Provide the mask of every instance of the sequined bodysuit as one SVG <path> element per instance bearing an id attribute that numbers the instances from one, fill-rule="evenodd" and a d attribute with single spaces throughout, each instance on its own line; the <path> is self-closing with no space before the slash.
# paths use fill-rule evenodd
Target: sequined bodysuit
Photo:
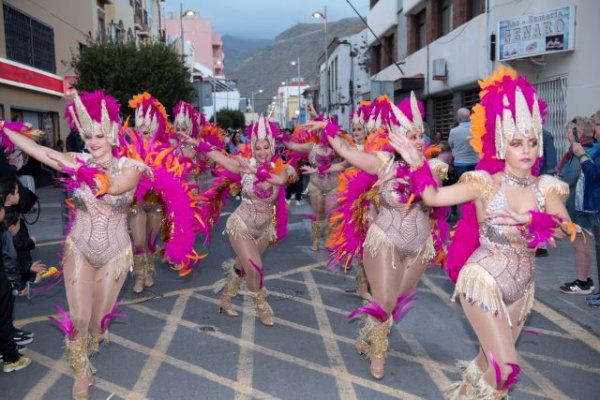
<path id="1" fill-rule="evenodd" d="M 527 247 L 529 240 L 524 232 L 524 227 L 520 225 L 499 225 L 486 219 L 479 223 L 479 246 L 466 262 L 459 275 L 455 290 L 454 297 L 459 294 L 464 295 L 469 300 L 497 314 L 501 311 L 508 317 L 505 307 L 527 296 L 519 319 L 519 323 L 527 316 L 533 304 L 535 269 L 535 249 Z M 465 173 L 460 181 L 473 182 L 481 190 L 483 206 L 486 214 L 507 210 L 506 178 L 502 177 L 497 185 L 488 173 L 481 171 Z M 549 187 L 560 185 L 555 178 L 545 176 L 528 186 L 533 192 L 537 208 L 541 211 L 545 211 L 545 194 Z"/>
<path id="2" fill-rule="evenodd" d="M 368 231 L 364 246 L 374 257 L 382 245 L 392 246 L 401 260 L 421 256 L 424 261 L 428 260 L 434 253 L 429 222 L 429 215 L 430 209 L 420 201 L 413 201 L 409 206 L 405 205 L 411 195 L 407 180 L 397 178 L 393 175 L 399 162 L 395 162 L 379 173 L 379 179 L 384 182 L 380 185 L 379 194 L 380 206 L 379 211 Z M 392 156 L 386 155 L 385 160 L 389 162 Z"/>
<path id="3" fill-rule="evenodd" d="M 332 173 L 328 172 L 320 173 L 318 172 L 310 175 L 309 182 L 307 189 L 307 193 L 312 194 L 319 194 L 325 196 L 335 194 L 337 186 L 339 173 L 337 172 Z M 318 169 L 321 166 L 331 166 L 335 159 L 335 154 L 334 150 L 327 146 L 322 146 L 318 144 L 314 144 L 309 154 L 308 159 L 311 166 Z"/>
<path id="4" fill-rule="evenodd" d="M 120 269 L 126 270 L 131 264 L 131 244 L 127 226 L 127 213 L 133 198 L 132 192 L 114 196 L 107 194 L 98 199 L 86 185 L 74 191 L 73 196 L 74 205 L 77 209 L 75 220 L 66 241 L 65 256 L 67 252 L 75 252 L 84 257 L 90 265 L 98 268 L 114 262 L 119 258 L 125 258 Z M 110 167 L 110 173 L 113 178 L 119 175 L 128 159 L 121 159 Z"/>
<path id="5" fill-rule="evenodd" d="M 240 236 L 245 239 L 252 239 L 256 241 L 265 238 L 270 241 L 275 238 L 274 215 L 274 204 L 278 196 L 277 187 L 265 182 L 261 183 L 255 183 L 256 175 L 248 174 L 244 174 L 242 178 L 241 204 L 236 209 L 228 218 L 224 232 L 233 237 Z"/>

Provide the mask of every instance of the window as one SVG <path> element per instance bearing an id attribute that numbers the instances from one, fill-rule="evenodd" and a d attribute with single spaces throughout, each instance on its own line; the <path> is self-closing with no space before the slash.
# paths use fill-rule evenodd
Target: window
<path id="1" fill-rule="evenodd" d="M 373 75 L 377 73 L 381 70 L 381 52 L 382 50 L 381 45 L 375 45 L 371 47 L 371 68 L 370 72 L 372 76 Z"/>
<path id="2" fill-rule="evenodd" d="M 453 28 L 453 5 L 451 0 L 443 0 L 441 4 L 440 11 L 440 36 L 443 36 L 449 33 Z"/>
<path id="3" fill-rule="evenodd" d="M 5 29 L 6 53 L 7 58 L 12 60 L 38 68 L 52 73 L 56 73 L 56 68 L 54 38 L 53 28 L 35 19 L 4 3 L 3 5 Z"/>
<path id="4" fill-rule="evenodd" d="M 383 38 L 383 58 L 382 67 L 384 68 L 392 64 L 396 61 L 395 58 L 396 53 L 395 42 L 396 42 L 395 37 L 395 33 L 387 36 Z"/>
<path id="5" fill-rule="evenodd" d="M 423 10 L 415 16 L 416 20 L 416 31 L 417 41 L 416 39 L 417 46 L 417 50 L 422 48 L 426 46 L 427 42 L 426 41 L 426 10 Z"/>
<path id="6" fill-rule="evenodd" d="M 105 12 L 102 8 L 98 7 L 97 9 L 98 17 L 97 36 L 99 40 L 105 41 L 106 37 L 106 29 L 105 16 Z"/>
<path id="7" fill-rule="evenodd" d="M 447 96 L 433 97 L 433 109 L 434 128 L 433 132 L 437 132 L 441 133 L 442 139 L 447 140 L 449 133 L 455 122 L 453 103 L 453 95 L 445 95 Z"/>
<path id="8" fill-rule="evenodd" d="M 482 5 L 482 0 L 468 0 L 467 6 L 468 6 L 467 16 L 468 20 L 469 20 L 484 12 L 483 3 Z"/>

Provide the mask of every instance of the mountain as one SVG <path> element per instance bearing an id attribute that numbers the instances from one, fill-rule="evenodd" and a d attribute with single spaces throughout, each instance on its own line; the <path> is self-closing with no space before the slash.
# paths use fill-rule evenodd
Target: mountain
<path id="1" fill-rule="evenodd" d="M 317 59 L 324 51 L 325 45 L 323 27 L 322 23 L 313 24 L 299 23 L 278 35 L 270 45 L 259 49 L 251 54 L 237 65 L 227 76 L 238 81 L 238 87 L 242 96 L 250 99 L 252 91 L 263 89 L 264 93 L 254 96 L 256 112 L 264 112 L 282 81 L 287 81 L 297 76 L 297 67 L 289 65 L 291 61 L 300 58 L 300 74 L 305 81 L 315 85 L 318 81 Z M 330 43 L 333 38 L 352 35 L 364 29 L 364 25 L 359 18 L 349 18 L 327 23 L 327 38 Z M 229 51 L 226 46 L 224 49 L 227 56 Z"/>
<path id="2" fill-rule="evenodd" d="M 222 38 L 225 54 L 225 71 L 226 75 L 237 67 L 241 61 L 243 61 L 246 57 L 260 49 L 267 46 L 273 42 L 269 39 L 249 39 L 241 38 L 225 34 Z"/>

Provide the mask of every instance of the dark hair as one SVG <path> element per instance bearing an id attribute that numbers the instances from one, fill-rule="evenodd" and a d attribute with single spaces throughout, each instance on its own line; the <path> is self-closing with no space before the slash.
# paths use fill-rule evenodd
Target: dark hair
<path id="1" fill-rule="evenodd" d="M 17 181 L 15 177 L 3 177 L 1 178 L 0 179 L 0 197 L 4 199 L 5 200 L 8 195 L 13 194 L 14 194 L 17 189 Z M 4 201 L 2 201 L 2 206 L 4 203 Z"/>
<path id="2" fill-rule="evenodd" d="M 16 224 L 19 220 L 20 219 L 20 215 L 15 208 L 11 206 L 12 207 L 4 207 L 5 213 L 5 217 L 3 222 L 5 227 L 7 228 L 11 226 Z"/>

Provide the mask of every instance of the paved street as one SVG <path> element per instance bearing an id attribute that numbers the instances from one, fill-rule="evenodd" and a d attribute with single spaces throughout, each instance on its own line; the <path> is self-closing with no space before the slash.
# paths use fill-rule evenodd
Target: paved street
<path id="1" fill-rule="evenodd" d="M 439 269 L 428 270 L 419 287 L 415 304 L 392 330 L 385 377 L 380 382 L 370 378 L 367 360 L 356 354 L 353 344 L 359 324 L 348 320 L 346 315 L 360 306 L 360 301 L 353 291 L 353 275 L 324 270 L 325 252 L 311 252 L 309 245 L 309 223 L 297 214 L 310 212 L 307 206 L 290 206 L 290 234 L 283 243 L 268 250 L 265 257 L 265 282 L 276 317 L 274 327 L 265 327 L 257 321 L 250 306 L 239 294 L 233 303 L 244 313 L 234 319 L 218 313 L 212 284 L 222 277 L 221 264 L 233 255 L 225 238 L 215 232 L 208 256 L 197 273 L 190 277 L 180 278 L 165 266 L 158 269 L 155 287 L 137 296 L 131 290 L 134 281 L 129 277 L 121 294 L 126 303 L 122 310 L 128 317 L 111 323 L 111 341 L 92 362 L 99 370 L 92 393 L 93 399 L 252 399 L 439 399 L 444 388 L 459 377 L 454 362 L 475 356 L 475 338 L 459 306 L 449 301 L 452 286 Z M 563 242 L 538 263 L 535 311 L 526 325 L 536 333 L 524 333 L 518 344 L 521 378 L 511 396 L 515 399 L 596 399 L 600 376 L 600 310 L 587 307 L 584 296 L 565 296 L 558 291 L 559 284 L 574 279 L 574 253 L 569 243 Z M 65 307 L 64 287 L 60 286 L 17 303 L 16 323 L 35 333 L 35 339 L 25 352 L 35 363 L 23 371 L 0 375 L 1 397 L 7 399 L 69 399 L 71 384 L 70 371 L 63 357 L 64 346 L 62 334 L 47 318 L 56 303 Z M 51 265 L 56 263 L 57 241 L 61 235 L 59 197 L 57 189 L 41 189 L 43 199 L 41 220 L 30 229 L 43 243 L 37 251 L 37 256 Z M 231 211 L 237 203 L 231 198 L 227 210 Z M 225 217 L 217 230 L 222 231 Z"/>

